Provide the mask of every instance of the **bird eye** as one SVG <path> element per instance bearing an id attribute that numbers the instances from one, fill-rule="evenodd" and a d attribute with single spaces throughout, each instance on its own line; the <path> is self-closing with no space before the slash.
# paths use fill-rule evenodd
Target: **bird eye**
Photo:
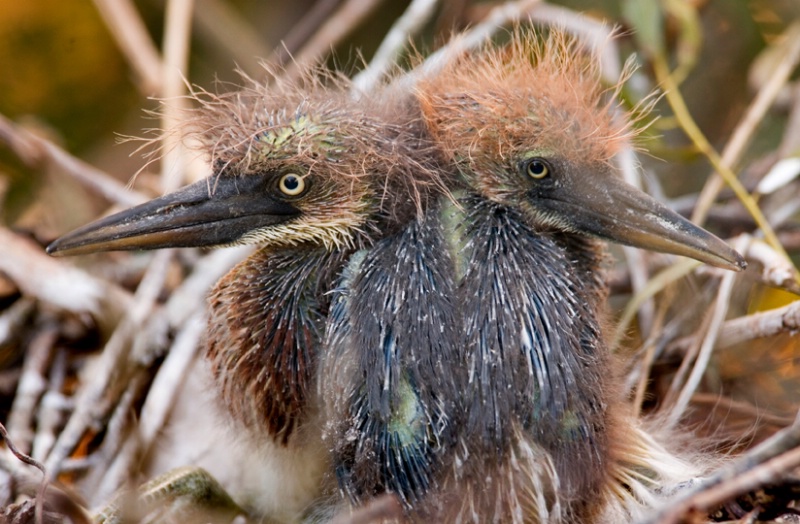
<path id="1" fill-rule="evenodd" d="M 535 179 L 540 179 L 544 178 L 550 174 L 550 169 L 548 165 L 544 160 L 536 158 L 532 158 L 526 162 L 526 171 L 527 175 Z"/>
<path id="2" fill-rule="evenodd" d="M 297 196 L 301 194 L 305 191 L 306 185 L 305 181 L 300 175 L 293 173 L 286 173 L 280 178 L 278 186 L 280 191 L 287 196 Z"/>

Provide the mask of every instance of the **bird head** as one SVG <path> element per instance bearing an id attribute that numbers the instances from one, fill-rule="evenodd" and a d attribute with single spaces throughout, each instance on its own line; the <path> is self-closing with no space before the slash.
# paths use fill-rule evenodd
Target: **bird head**
<path id="1" fill-rule="evenodd" d="M 172 193 L 95 222 L 59 238 L 47 248 L 50 254 L 70 255 L 101 251 L 225 245 L 255 243 L 265 247 L 286 247 L 308 242 L 332 249 L 357 246 L 379 228 L 381 220 L 393 220 L 420 202 L 424 185 L 437 175 L 415 149 L 419 127 L 401 103 L 388 104 L 384 96 L 353 98 L 346 82 L 328 78 L 328 83 L 307 76 L 303 85 L 284 83 L 276 79 L 270 86 L 252 82 L 249 87 L 226 95 L 198 94 L 199 107 L 191 112 L 181 130 L 197 139 L 213 168 L 213 176 Z M 405 191 L 405 198 L 385 198 L 392 191 Z"/>
<path id="2" fill-rule="evenodd" d="M 615 172 L 612 158 L 633 135 L 628 125 L 614 115 L 616 107 L 602 87 L 595 62 L 576 43 L 557 31 L 542 42 L 517 30 L 505 48 L 488 48 L 451 62 L 441 74 L 420 83 L 418 94 L 430 133 L 459 172 L 468 187 L 492 201 L 521 210 L 534 225 L 543 229 L 587 235 L 638 247 L 692 257 L 715 266 L 738 270 L 746 267 L 743 258 L 718 238 L 689 222 L 645 194 L 620 180 Z"/>

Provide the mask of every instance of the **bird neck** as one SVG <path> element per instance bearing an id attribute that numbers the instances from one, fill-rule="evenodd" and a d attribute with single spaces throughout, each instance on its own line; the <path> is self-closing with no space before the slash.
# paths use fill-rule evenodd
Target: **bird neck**
<path id="1" fill-rule="evenodd" d="M 277 250 L 261 249 L 236 266 L 219 282 L 211 293 L 208 329 L 207 352 L 223 401 L 236 420 L 250 427 L 262 427 L 274 440 L 286 444 L 296 428 L 316 406 L 311 397 L 315 389 L 312 382 L 317 364 L 319 348 L 329 304 L 326 294 L 344 263 L 347 253 L 333 252 L 311 244 Z"/>
<path id="2" fill-rule="evenodd" d="M 411 221 L 402 231 L 380 241 L 368 251 L 361 251 L 351 258 L 334 295 L 326 338 L 326 361 L 331 365 L 324 383 L 345 385 L 328 398 L 331 423 L 328 429 L 335 443 L 334 456 L 340 485 L 353 501 L 386 490 L 396 493 L 405 504 L 419 500 L 433 483 L 441 464 L 441 453 L 450 448 L 456 424 L 448 418 L 457 416 L 455 402 L 446 403 L 456 397 L 456 387 L 448 381 L 454 375 L 448 367 L 457 362 L 455 317 L 451 268 L 438 222 L 434 220 Z M 357 440 L 346 437 L 354 433 L 360 435 Z"/>
<path id="3" fill-rule="evenodd" d="M 542 234 L 547 234 L 562 249 L 565 256 L 573 267 L 577 279 L 584 288 L 583 295 L 588 299 L 592 300 L 597 313 L 604 311 L 608 296 L 608 286 L 606 282 L 606 270 L 610 263 L 610 259 L 605 242 L 589 236 L 561 231 L 543 231 Z"/>
<path id="4" fill-rule="evenodd" d="M 579 251 L 571 252 L 580 244 L 538 232 L 529 225 L 521 213 L 474 195 L 467 195 L 445 208 L 443 222 L 450 224 L 451 253 L 456 263 L 458 301 L 462 309 L 462 345 L 468 367 L 466 390 L 469 433 L 478 437 L 481 445 L 502 455 L 519 432 L 533 434 L 536 441 L 551 454 L 568 498 L 595 488 L 604 476 L 608 443 L 605 424 L 609 376 L 608 351 L 603 341 L 598 320 L 596 282 L 584 282 L 585 273 L 590 273 L 592 258 Z M 586 266 L 584 272 L 577 271 L 573 259 Z"/>

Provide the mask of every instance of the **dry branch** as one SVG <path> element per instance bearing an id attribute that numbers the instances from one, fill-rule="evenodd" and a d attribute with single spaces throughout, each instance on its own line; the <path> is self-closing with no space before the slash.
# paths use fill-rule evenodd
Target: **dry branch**
<path id="1" fill-rule="evenodd" d="M 24 294 L 54 305 L 58 308 L 78 314 L 88 312 L 92 314 L 100 325 L 105 329 L 115 326 L 133 302 L 129 293 L 113 284 L 94 277 L 83 271 L 47 256 L 41 247 L 7 229 L 0 227 L 0 245 L 4 245 L 4 253 L 0 260 L 0 270 L 10 277 Z"/>
<path id="2" fill-rule="evenodd" d="M 57 168 L 108 200 L 126 206 L 131 206 L 147 201 L 148 197 L 130 189 L 109 175 L 73 156 L 51 142 L 32 133 L 14 124 L 4 116 L 0 115 L 0 142 L 5 143 L 18 158 L 29 167 L 36 169 Z"/>
<path id="3" fill-rule="evenodd" d="M 147 30 L 145 25 L 134 4 L 129 0 L 94 0 L 96 6 L 123 54 L 130 64 L 138 79 L 137 85 L 141 93 L 148 97 L 162 92 L 161 63 L 161 58 L 157 49 Z"/>
<path id="4" fill-rule="evenodd" d="M 345 0 L 344 4 L 317 30 L 311 38 L 296 55 L 291 63 L 287 65 L 285 75 L 289 78 L 296 78 L 300 72 L 312 65 L 319 63 L 331 50 L 334 46 L 349 34 L 371 13 L 379 6 L 382 0 Z"/>
<path id="5" fill-rule="evenodd" d="M 678 524 L 685 517 L 695 512 L 704 512 L 725 501 L 769 483 L 776 483 L 787 473 L 800 466 L 800 413 L 793 424 L 715 473 L 695 487 L 688 490 L 669 503 L 654 517 L 640 521 L 639 524 Z"/>

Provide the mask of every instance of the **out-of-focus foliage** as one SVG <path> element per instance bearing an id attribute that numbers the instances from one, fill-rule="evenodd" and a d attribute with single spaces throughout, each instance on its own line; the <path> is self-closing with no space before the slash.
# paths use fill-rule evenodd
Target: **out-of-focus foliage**
<path id="1" fill-rule="evenodd" d="M 126 64 L 93 5 L 89 2 L 66 3 L 62 2 L 11 2 L 4 6 L 0 18 L 0 62 L 3 72 L 0 76 L 0 111 L 11 118 L 34 117 L 50 126 L 59 133 L 64 143 L 72 150 L 80 150 L 89 146 L 118 121 L 135 99 Z"/>

